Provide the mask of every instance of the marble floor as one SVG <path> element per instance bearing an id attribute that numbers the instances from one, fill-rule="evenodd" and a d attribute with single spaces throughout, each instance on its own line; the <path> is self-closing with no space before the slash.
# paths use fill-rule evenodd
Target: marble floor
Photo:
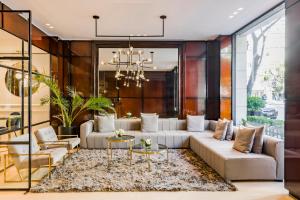
<path id="1" fill-rule="evenodd" d="M 261 182 L 232 182 L 239 190 L 235 192 L 95 192 L 73 193 L 30 193 L 24 194 L 24 191 L 4 191 L 0 192 L 0 200 L 64 200 L 121 200 L 140 200 L 138 199 L 147 200 L 220 200 L 218 199 L 227 200 L 293 200 L 293 198 L 288 195 L 288 191 L 284 189 L 284 186 L 282 182 L 274 182 L 265 181 Z M 11 187 L 18 187 L 27 186 L 23 183 L 17 183 L 5 184 L 3 181 L 3 171 L 0 175 L 0 188 Z M 15 167 L 11 167 L 7 170 L 9 175 L 8 179 L 14 179 L 18 178 Z M 45 169 L 41 169 L 36 175 L 38 179 L 48 171 Z"/>
<path id="2" fill-rule="evenodd" d="M 234 184 L 237 186 L 238 190 L 237 192 L 113 192 L 71 193 L 29 193 L 25 194 L 21 191 L 10 191 L 0 192 L 0 199 L 11 200 L 20 200 L 18 199 L 27 200 L 70 200 L 68 199 L 77 200 L 97 200 L 101 199 L 106 200 L 130 200 L 134 199 L 153 200 L 185 200 L 183 199 L 192 200 L 220 200 L 218 199 L 227 200 L 293 200 L 293 198 L 289 196 L 287 191 L 283 187 L 283 183 L 279 182 L 235 182 Z"/>

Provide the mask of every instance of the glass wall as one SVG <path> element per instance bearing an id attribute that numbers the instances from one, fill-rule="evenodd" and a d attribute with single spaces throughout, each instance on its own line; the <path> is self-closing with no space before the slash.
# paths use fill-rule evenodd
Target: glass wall
<path id="1" fill-rule="evenodd" d="M 284 132 L 284 106 L 285 108 L 284 95 L 285 45 L 285 19 L 284 6 L 281 5 L 254 22 L 239 32 L 235 36 L 235 73 L 234 96 L 235 102 L 233 106 L 235 111 L 234 117 L 237 124 L 246 123 L 254 125 L 259 125 L 263 124 L 267 126 L 267 134 L 279 138 L 283 138 Z"/>
<path id="2" fill-rule="evenodd" d="M 36 47 L 32 46 L 32 85 L 31 110 L 29 110 L 29 93 L 28 88 L 29 78 L 28 43 L 21 39 L 1 29 L 0 30 L 0 102 L 0 185 L 0 189 L 7 189 L 11 188 L 26 189 L 28 188 L 28 178 L 29 162 L 27 162 L 26 166 L 19 170 L 15 164 L 16 158 L 11 155 L 10 147 L 17 145 L 15 144 L 8 144 L 16 137 L 30 133 L 28 129 L 29 123 L 28 112 L 31 112 L 32 135 L 38 128 L 49 125 L 50 108 L 49 104 L 41 106 L 40 101 L 41 98 L 50 95 L 50 91 L 45 85 L 39 84 L 35 78 L 36 74 L 42 74 L 50 77 L 50 54 Z M 19 144 L 18 147 L 22 147 L 25 151 L 25 153 L 28 152 L 29 147 L 28 143 L 29 137 L 20 140 L 25 144 Z M 32 179 L 37 179 L 46 174 L 41 170 L 36 173 L 32 174 Z M 23 157 L 29 160 L 29 155 Z M 6 171 L 6 177 L 4 177 L 4 171 Z M 23 180 L 21 182 L 21 176 Z M 22 57 L 26 59 L 21 59 Z"/>

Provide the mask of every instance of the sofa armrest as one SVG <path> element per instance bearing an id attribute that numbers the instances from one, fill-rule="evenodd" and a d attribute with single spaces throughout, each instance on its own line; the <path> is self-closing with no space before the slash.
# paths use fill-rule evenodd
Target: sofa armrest
<path id="1" fill-rule="evenodd" d="M 93 120 L 89 120 L 91 121 L 88 121 L 80 125 L 80 147 L 83 148 L 88 148 L 87 141 L 87 137 L 91 132 L 92 134 L 94 121 Z"/>
<path id="2" fill-rule="evenodd" d="M 276 160 L 277 164 L 277 180 L 283 180 L 284 174 L 284 144 L 283 140 L 278 139 L 273 137 L 268 136 L 264 136 L 263 153 L 267 155 L 271 156 Z"/>

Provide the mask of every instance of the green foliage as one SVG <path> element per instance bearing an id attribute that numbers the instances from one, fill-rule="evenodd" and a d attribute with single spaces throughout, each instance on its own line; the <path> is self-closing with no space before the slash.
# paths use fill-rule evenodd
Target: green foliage
<path id="1" fill-rule="evenodd" d="M 248 122 L 252 122 L 260 124 L 265 124 L 271 126 L 282 126 L 284 125 L 284 121 L 282 120 L 276 120 L 268 118 L 264 116 L 247 116 L 247 120 Z"/>
<path id="2" fill-rule="evenodd" d="M 92 97 L 86 100 L 79 95 L 77 91 L 71 88 L 67 88 L 68 92 L 68 96 L 66 98 L 60 90 L 58 84 L 52 79 L 42 75 L 37 75 L 36 80 L 48 86 L 51 92 L 52 96 L 43 97 L 40 101 L 42 105 L 50 103 L 54 106 L 58 107 L 60 111 L 60 115 L 53 116 L 62 122 L 64 127 L 71 127 L 75 119 L 83 112 L 87 110 L 94 110 L 106 114 L 108 110 L 115 112 L 115 111 L 110 100 L 104 97 Z"/>
<path id="3" fill-rule="evenodd" d="M 264 72 L 264 74 L 263 78 L 272 91 L 272 93 L 273 99 L 278 100 L 280 100 L 284 95 L 284 65 L 279 65 Z"/>
<path id="4" fill-rule="evenodd" d="M 260 97 L 251 96 L 247 98 L 247 107 L 248 111 L 252 112 L 259 111 L 260 111 L 260 109 L 265 107 L 265 101 Z"/>

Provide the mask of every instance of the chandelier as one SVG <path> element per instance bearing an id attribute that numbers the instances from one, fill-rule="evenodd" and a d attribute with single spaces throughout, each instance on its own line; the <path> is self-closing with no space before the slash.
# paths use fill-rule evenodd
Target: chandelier
<path id="1" fill-rule="evenodd" d="M 95 21 L 95 37 L 125 37 L 129 38 L 129 44 L 127 49 L 118 49 L 117 51 L 113 51 L 113 58 L 107 64 L 115 66 L 115 77 L 116 81 L 123 81 L 123 86 L 130 88 L 131 82 L 135 83 L 136 87 L 141 87 L 144 81 L 148 82 L 150 80 L 145 77 L 145 69 L 147 68 L 156 69 L 156 67 L 149 66 L 149 64 L 153 64 L 153 56 L 154 52 L 152 50 L 150 53 L 150 58 L 145 58 L 145 51 L 140 49 L 136 50 L 130 45 L 130 39 L 134 37 L 138 38 L 155 37 L 164 37 L 164 22 L 166 18 L 166 15 L 161 15 L 160 18 L 162 21 L 162 33 L 158 35 L 145 35 L 147 34 L 141 35 L 104 35 L 98 34 L 98 30 L 97 23 L 100 17 L 94 14 L 93 18 Z M 101 64 L 103 65 L 106 63 L 102 60 Z M 124 56 L 127 59 L 123 60 Z M 118 85 L 117 88 L 118 90 Z"/>
<path id="2" fill-rule="evenodd" d="M 130 87 L 132 81 L 136 86 L 137 87 L 141 87 L 144 81 L 148 82 L 149 80 L 145 75 L 145 69 L 156 69 L 156 67 L 154 66 L 148 66 L 152 64 L 153 64 L 153 57 L 154 52 L 153 51 L 149 52 L 151 57 L 145 58 L 145 51 L 140 49 L 136 50 L 130 45 L 130 38 L 129 41 L 129 47 L 126 49 L 118 49 L 117 51 L 113 51 L 113 57 L 107 64 L 111 65 L 115 67 L 115 77 L 116 81 L 123 81 L 123 86 L 128 87 Z M 101 63 L 102 65 L 106 64 L 103 60 Z"/>

